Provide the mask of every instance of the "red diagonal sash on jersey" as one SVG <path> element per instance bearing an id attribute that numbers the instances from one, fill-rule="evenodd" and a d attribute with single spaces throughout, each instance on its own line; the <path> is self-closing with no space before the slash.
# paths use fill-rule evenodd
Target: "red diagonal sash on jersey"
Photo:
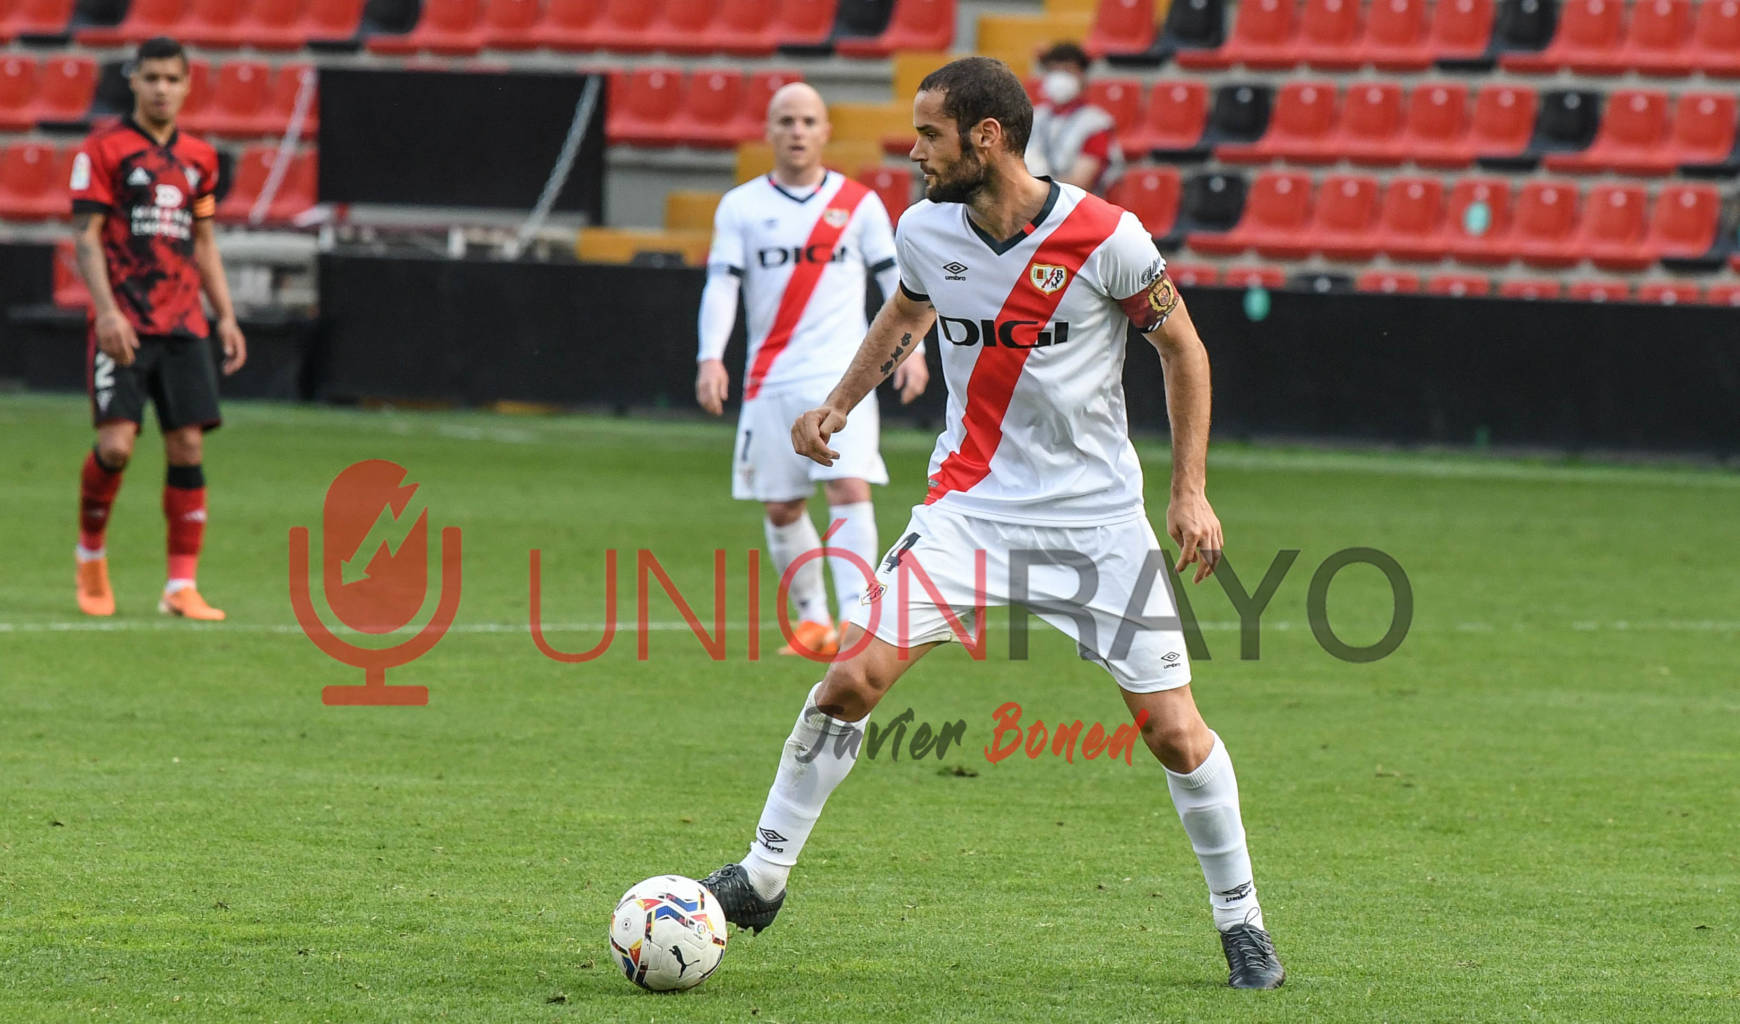
<path id="1" fill-rule="evenodd" d="M 774 361 L 789 343 L 828 262 L 804 259 L 797 262 L 780 301 L 772 326 L 759 348 L 745 384 L 744 398 L 749 399 L 756 397 Z M 819 249 L 831 253 L 850 222 L 850 216 L 870 189 L 851 179 L 844 179 L 840 188 L 820 213 L 805 246 L 805 253 Z"/>
<path id="2" fill-rule="evenodd" d="M 1003 438 L 1002 424 L 1031 348 L 1008 348 L 985 344 L 981 349 L 967 383 L 963 414 L 964 434 L 960 447 L 943 460 L 924 501 L 932 504 L 951 491 L 967 491 L 989 475 L 991 461 Z M 1089 195 L 1083 197 L 1065 219 L 1040 245 L 1025 267 L 995 320 L 999 324 L 1012 320 L 1047 324 L 1088 257 L 1109 237 L 1118 225 L 1121 209 Z M 1034 263 L 1064 268 L 1067 274 L 1061 286 L 1046 294 L 1032 281 Z"/>

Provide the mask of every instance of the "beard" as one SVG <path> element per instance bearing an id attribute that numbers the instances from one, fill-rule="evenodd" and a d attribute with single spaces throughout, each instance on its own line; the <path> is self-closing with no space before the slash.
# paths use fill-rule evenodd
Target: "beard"
<path id="1" fill-rule="evenodd" d="M 963 145 L 963 152 L 948 178 L 939 173 L 935 183 L 927 188 L 925 198 L 934 203 L 967 203 L 986 185 L 989 177 L 986 165 L 973 150 Z"/>

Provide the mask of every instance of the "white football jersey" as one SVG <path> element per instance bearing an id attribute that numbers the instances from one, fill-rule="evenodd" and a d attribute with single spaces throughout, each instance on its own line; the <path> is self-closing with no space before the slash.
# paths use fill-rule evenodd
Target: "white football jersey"
<path id="1" fill-rule="evenodd" d="M 860 346 L 868 326 L 865 317 L 866 277 L 892 266 L 896 255 L 888 213 L 874 192 L 837 172 L 827 171 L 821 184 L 808 192 L 792 192 L 766 174 L 726 192 L 717 209 L 708 266 L 740 274 L 747 319 L 748 351 L 743 397 L 751 400 L 764 388 L 775 388 L 816 378 L 842 376 Z"/>
<path id="2" fill-rule="evenodd" d="M 1021 234 L 1003 241 L 992 240 L 968 219 L 965 205 L 920 202 L 902 214 L 896 238 L 902 289 L 934 304 L 948 399 L 945 427 L 932 454 L 926 503 L 989 519 L 1049 525 L 1079 525 L 1112 521 L 1141 512 L 1143 499 L 1142 472 L 1128 433 L 1122 377 L 1129 319 L 1121 302 L 1146 303 L 1151 285 L 1164 290 L 1164 261 L 1137 217 L 1074 186 L 1053 183 L 1047 203 Z"/>

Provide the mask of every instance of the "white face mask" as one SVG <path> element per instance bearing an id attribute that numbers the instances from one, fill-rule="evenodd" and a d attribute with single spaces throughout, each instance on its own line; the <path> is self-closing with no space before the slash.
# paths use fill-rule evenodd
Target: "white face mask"
<path id="1" fill-rule="evenodd" d="M 1040 91 L 1044 99 L 1054 105 L 1061 106 L 1069 103 L 1080 94 L 1082 86 L 1081 79 L 1069 70 L 1056 69 L 1045 73 L 1041 80 Z"/>

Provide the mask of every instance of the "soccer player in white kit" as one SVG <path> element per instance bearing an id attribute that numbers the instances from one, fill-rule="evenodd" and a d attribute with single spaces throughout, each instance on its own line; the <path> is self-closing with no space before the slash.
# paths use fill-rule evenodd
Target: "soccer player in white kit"
<path id="1" fill-rule="evenodd" d="M 767 113 L 767 137 L 774 150 L 775 169 L 726 193 L 718 207 L 700 311 L 696 400 L 707 411 L 718 416 L 729 391 L 729 376 L 721 359 L 735 320 L 740 285 L 747 313 L 748 359 L 733 459 L 733 498 L 764 503 L 767 549 L 781 578 L 800 555 L 823 546 L 806 508 L 816 481 L 825 483 L 830 523 L 841 522 L 827 544 L 872 565 L 880 551 L 869 484 L 887 484 L 887 472 L 879 453 L 879 409 L 872 394 L 855 406 L 853 426 L 834 438 L 841 457 L 824 467 L 792 451 L 788 429 L 798 414 L 819 404 L 848 365 L 865 330 L 866 278 L 874 274 L 886 297 L 898 284 L 890 217 L 873 191 L 821 163 L 830 125 L 820 94 L 804 83 L 790 83 L 773 94 Z M 802 561 L 791 580 L 787 595 L 799 621 L 792 633 L 797 643 L 822 656 L 836 653 L 838 635 L 828 609 L 820 560 Z M 867 580 L 849 556 L 828 556 L 841 620 L 862 600 Z M 921 357 L 904 364 L 894 382 L 904 405 L 921 395 L 929 376 Z"/>
<path id="2" fill-rule="evenodd" d="M 841 456 L 836 441 L 860 399 L 905 359 L 933 322 L 938 325 L 949 396 L 945 428 L 932 457 L 927 495 L 877 571 L 880 598 L 854 612 L 838 657 L 802 705 L 746 856 L 705 879 L 733 923 L 758 930 L 770 924 L 784 902 L 786 880 L 829 795 L 853 766 L 868 713 L 908 667 L 955 632 L 944 607 L 971 623 L 975 606 L 1020 601 L 1077 641 L 1084 654 L 1108 669 L 1163 769 L 1168 790 L 1201 866 L 1234 988 L 1275 988 L 1285 980 L 1257 901 L 1233 767 L 1224 745 L 1203 721 L 1190 694 L 1187 650 L 1144 505 L 1140 464 L 1128 438 L 1122 378 L 1128 324 L 1133 323 L 1158 352 L 1164 369 L 1174 458 L 1166 526 L 1199 584 L 1219 563 L 1223 531 L 1203 489 L 1211 394 L 1208 356 L 1151 240 L 1133 215 L 1070 186 L 1031 176 L 1023 160 L 1032 109 L 1019 79 L 1001 61 L 971 56 L 928 75 L 916 96 L 914 158 L 925 175 L 928 198 L 904 213 L 897 235 L 900 284 L 871 327 L 852 365 L 821 407 L 805 412 L 791 428 L 793 447 L 826 466 Z"/>

